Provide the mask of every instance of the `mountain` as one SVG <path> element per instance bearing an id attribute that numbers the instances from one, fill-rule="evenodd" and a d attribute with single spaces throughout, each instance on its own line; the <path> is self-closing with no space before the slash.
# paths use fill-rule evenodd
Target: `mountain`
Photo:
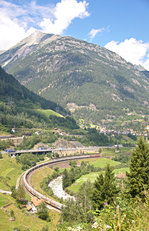
<path id="1" fill-rule="evenodd" d="M 77 127 L 76 123 L 73 119 L 69 117 L 64 117 L 69 114 L 67 111 L 57 104 L 51 101 L 47 100 L 32 92 L 25 87 L 20 84 L 13 76 L 8 74 L 0 67 L 0 130 L 11 131 L 11 127 L 25 127 L 29 128 L 36 127 L 43 127 L 43 124 L 49 127 L 58 126 L 63 126 L 62 123 L 67 123 L 65 127 L 69 127 L 70 123 L 72 128 L 76 128 Z M 45 115 L 49 112 L 49 116 Z M 51 110 L 45 110 L 49 108 Z"/>
<path id="2" fill-rule="evenodd" d="M 143 71 L 141 72 L 143 72 L 145 76 L 149 78 L 149 71 L 145 71 L 147 70 Z"/>
<path id="3" fill-rule="evenodd" d="M 58 36 L 59 35 L 47 34 L 37 31 L 7 51 L 0 55 L 0 64 L 19 81 L 28 88 L 43 97 L 51 100 L 61 105 L 66 108 L 70 109 L 76 119 L 85 119 L 87 122 L 99 124 L 109 124 L 114 125 L 119 124 L 121 127 L 121 122 L 127 120 L 128 115 L 132 114 L 141 115 L 148 114 L 149 108 L 149 79 L 141 71 L 137 70 L 135 66 L 127 62 L 117 54 L 97 45 L 73 38 L 68 36 L 64 37 Z"/>
<path id="4" fill-rule="evenodd" d="M 0 50 L 0 54 L 4 53 L 5 51 L 4 50 Z"/>
<path id="5" fill-rule="evenodd" d="M 140 71 L 145 71 L 146 69 L 141 65 L 134 65 L 135 68 Z"/>

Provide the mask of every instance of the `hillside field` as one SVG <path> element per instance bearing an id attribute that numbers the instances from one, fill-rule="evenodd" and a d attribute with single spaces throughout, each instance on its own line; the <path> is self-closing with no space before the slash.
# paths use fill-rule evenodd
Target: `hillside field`
<path id="1" fill-rule="evenodd" d="M 88 180 L 92 182 L 93 184 L 100 173 L 101 175 L 101 173 L 104 174 L 104 171 L 99 171 L 101 172 L 93 172 L 86 175 L 81 176 L 75 183 L 68 187 L 68 190 L 73 191 L 71 192 L 77 193 L 80 187 L 84 182 Z M 129 168 L 121 168 L 119 169 L 115 169 L 114 172 L 117 176 L 120 173 L 124 173 L 124 174 L 129 171 Z"/>
<path id="2" fill-rule="evenodd" d="M 37 109 L 36 111 L 40 112 L 40 113 L 45 115 L 47 117 L 51 116 L 64 117 L 62 115 L 50 109 Z"/>
<path id="3" fill-rule="evenodd" d="M 15 201 L 11 196 L 5 195 L 4 195 L 0 193 L 0 230 L 3 231 L 11 231 L 15 229 L 15 228 L 19 228 L 19 230 L 24 231 L 30 230 L 31 231 L 37 231 L 42 230 L 43 227 L 48 226 L 49 230 L 54 231 L 56 230 L 56 225 L 59 219 L 60 215 L 55 211 L 50 211 L 50 213 L 49 213 L 52 220 L 52 222 L 47 222 L 40 219 L 35 215 L 27 214 L 17 207 L 17 205 Z M 11 216 L 10 215 L 10 211 L 13 210 L 16 218 L 13 222 L 9 220 Z M 6 205 L 10 205 L 5 209 L 2 207 Z"/>
<path id="4" fill-rule="evenodd" d="M 121 163 L 110 159 L 104 158 L 90 158 L 92 159 L 80 160 L 80 164 L 82 161 L 88 162 L 93 165 L 95 166 L 93 167 L 105 168 L 107 164 L 112 165 L 110 166 L 115 166 L 121 164 Z"/>
<path id="5" fill-rule="evenodd" d="M 6 190 L 10 190 L 11 186 L 15 186 L 16 184 L 16 182 L 19 176 L 22 174 L 23 170 L 21 168 L 21 164 L 17 164 L 15 158 L 11 158 L 7 156 L 9 155 L 3 155 L 4 158 L 2 159 L 0 159 L 0 189 Z"/>

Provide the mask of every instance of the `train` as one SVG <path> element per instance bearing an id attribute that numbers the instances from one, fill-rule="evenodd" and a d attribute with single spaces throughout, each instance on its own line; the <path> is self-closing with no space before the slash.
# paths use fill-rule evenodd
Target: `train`
<path id="1" fill-rule="evenodd" d="M 25 188 L 31 195 L 35 196 L 39 199 L 41 199 L 47 204 L 59 210 L 61 210 L 64 206 L 63 204 L 53 200 L 43 195 L 37 191 L 29 184 L 28 179 L 29 174 L 39 168 L 56 163 L 69 160 L 83 159 L 88 158 L 98 158 L 102 156 L 99 154 L 88 154 L 84 155 L 68 156 L 66 157 L 54 159 L 48 162 L 37 165 L 29 169 L 23 174 L 22 178 L 23 184 Z"/>

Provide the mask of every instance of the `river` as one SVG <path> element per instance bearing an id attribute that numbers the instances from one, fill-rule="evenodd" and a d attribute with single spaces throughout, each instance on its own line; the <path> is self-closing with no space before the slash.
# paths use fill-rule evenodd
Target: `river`
<path id="1" fill-rule="evenodd" d="M 71 196 L 68 194 L 63 190 L 62 181 L 62 176 L 60 176 L 50 182 L 48 186 L 51 188 L 54 194 L 55 195 L 59 198 L 63 198 L 63 200 L 68 200 L 70 198 L 74 200 L 75 200 L 75 197 Z"/>

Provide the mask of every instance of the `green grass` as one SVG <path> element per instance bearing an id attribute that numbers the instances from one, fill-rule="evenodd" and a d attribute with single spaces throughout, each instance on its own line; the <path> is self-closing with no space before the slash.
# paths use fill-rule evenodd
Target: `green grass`
<path id="1" fill-rule="evenodd" d="M 1 176 L 6 177 L 7 177 L 7 174 L 9 176 L 11 171 L 15 170 L 13 169 L 15 168 L 10 168 L 6 169 L 6 170 L 2 172 Z"/>
<path id="2" fill-rule="evenodd" d="M 75 183 L 68 187 L 68 190 L 73 191 L 71 192 L 77 193 L 79 188 L 85 181 L 89 180 L 93 183 L 94 183 L 98 175 L 102 173 L 103 175 L 104 173 L 104 171 L 99 171 L 101 172 L 96 172 L 90 173 L 86 175 L 81 176 Z M 119 169 L 115 169 L 114 172 L 117 176 L 118 174 L 119 173 L 124 173 L 125 175 L 126 171 L 129 171 L 129 168 L 121 168 Z"/>
<path id="3" fill-rule="evenodd" d="M 49 176 L 47 175 L 52 175 L 53 171 L 49 166 L 45 166 L 45 167 L 37 169 L 38 170 L 34 171 L 32 175 L 30 180 L 32 187 L 42 194 L 49 197 L 50 199 L 50 196 L 45 192 L 41 189 L 40 184 L 42 182 L 43 178 Z"/>
<path id="4" fill-rule="evenodd" d="M 90 163 L 90 164 L 96 166 L 94 167 L 105 168 L 107 164 L 111 164 L 109 165 L 114 166 L 121 164 L 121 163 L 110 159 L 104 158 L 90 158 L 92 159 L 82 160 L 79 162 L 86 161 Z"/>
<path id="5" fill-rule="evenodd" d="M 44 227 L 47 225 L 50 231 L 56 231 L 56 226 L 58 222 L 60 215 L 55 211 L 50 211 L 49 214 L 52 220 L 51 222 L 47 222 L 40 219 L 35 215 L 33 215 L 29 214 L 22 210 L 18 208 L 17 209 L 17 205 L 14 199 L 11 197 L 7 195 L 0 194 L 0 208 L 1 206 L 0 213 L 0 230 L 3 231 L 13 231 L 16 227 L 18 228 L 22 231 L 28 231 L 26 230 L 35 231 L 40 231 Z M 13 210 L 16 218 L 13 222 L 9 220 L 10 218 L 10 211 Z M 10 204 L 5 210 L 1 208 L 3 207 L 2 206 Z"/>
<path id="6" fill-rule="evenodd" d="M 20 176 L 23 171 L 21 168 L 21 165 L 16 163 L 16 162 L 15 158 L 9 158 L 6 154 L 4 158 L 0 160 L 0 188 L 4 190 L 10 190 L 10 187 L 14 185 L 16 185 L 17 178 Z"/>
<path id="7" fill-rule="evenodd" d="M 37 111 L 43 114 L 47 117 L 51 116 L 52 114 L 52 116 L 63 117 L 62 115 L 50 109 L 37 109 Z"/>
<path id="8" fill-rule="evenodd" d="M 92 158 L 90 159 L 82 160 L 78 161 L 81 163 L 83 161 L 89 162 L 89 164 L 94 165 L 94 166 L 102 169 L 106 167 L 107 165 L 108 164 L 113 167 L 122 163 L 115 161 L 114 161 L 110 159 L 104 158 Z M 81 185 L 86 181 L 89 180 L 92 182 L 94 182 L 99 173 L 100 172 L 94 172 L 86 175 L 84 175 L 78 179 L 75 183 L 68 187 L 68 190 L 72 191 L 76 193 Z"/>
<path id="9" fill-rule="evenodd" d="M 10 201 L 7 195 L 3 194 L 0 193 L 0 207 L 1 207 L 9 203 Z"/>

